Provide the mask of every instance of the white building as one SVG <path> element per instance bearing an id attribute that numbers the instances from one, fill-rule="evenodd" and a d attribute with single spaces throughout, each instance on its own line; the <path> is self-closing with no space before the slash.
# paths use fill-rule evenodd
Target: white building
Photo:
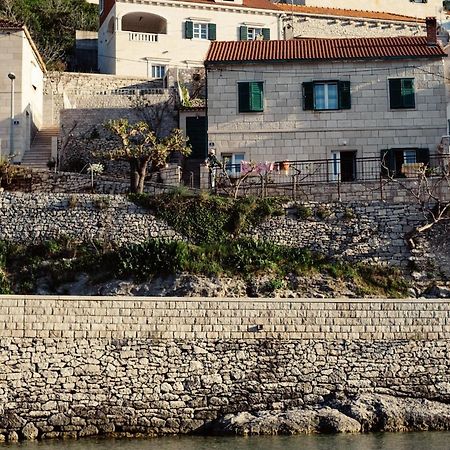
<path id="1" fill-rule="evenodd" d="M 43 86 L 46 69 L 37 49 L 26 27 L 0 18 L 0 129 L 1 153 L 3 157 L 14 154 L 16 162 L 20 162 L 24 154 L 29 148 L 35 133 L 42 126 L 43 118 Z M 11 116 L 11 97 L 14 82 L 14 107 Z M 13 82 L 10 77 L 15 77 Z"/>
<path id="2" fill-rule="evenodd" d="M 274 42 L 213 42 L 206 58 L 208 141 L 223 161 L 237 164 L 241 161 L 297 161 L 334 160 L 336 163 L 327 175 L 330 181 L 340 176 L 343 182 L 356 179 L 358 171 L 356 161 L 360 158 L 378 158 L 386 153 L 389 166 L 397 172 L 401 170 L 404 163 L 425 163 L 430 154 L 436 153 L 441 137 L 446 134 L 446 102 L 443 58 L 445 54 L 441 46 L 436 43 L 436 21 L 430 20 L 429 37 L 331 39 L 318 41 L 308 39 Z"/>
<path id="3" fill-rule="evenodd" d="M 101 0 L 100 5 L 99 54 L 99 68 L 102 73 L 139 76 L 151 79 L 163 78 L 168 68 L 187 69 L 202 67 L 203 61 L 211 41 L 231 41 L 261 39 L 266 40 L 277 40 L 294 37 L 350 37 L 416 35 L 423 33 L 424 22 L 415 18 L 387 13 L 342 10 L 334 8 L 322 8 L 274 3 L 268 0 L 139 0 Z"/>

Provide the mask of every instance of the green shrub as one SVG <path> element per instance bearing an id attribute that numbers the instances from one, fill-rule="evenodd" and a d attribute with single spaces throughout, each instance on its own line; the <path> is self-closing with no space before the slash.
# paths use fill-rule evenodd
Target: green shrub
<path id="1" fill-rule="evenodd" d="M 298 205 L 296 209 L 296 216 L 300 219 L 304 220 L 307 219 L 313 215 L 313 212 L 311 208 L 304 205 Z"/>

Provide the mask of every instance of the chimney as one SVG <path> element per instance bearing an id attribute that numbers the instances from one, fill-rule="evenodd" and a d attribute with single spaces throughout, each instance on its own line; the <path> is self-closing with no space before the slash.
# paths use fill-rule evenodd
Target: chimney
<path id="1" fill-rule="evenodd" d="M 427 45 L 430 46 L 436 46 L 437 44 L 437 21 L 435 17 L 428 17 L 426 18 L 427 40 Z"/>

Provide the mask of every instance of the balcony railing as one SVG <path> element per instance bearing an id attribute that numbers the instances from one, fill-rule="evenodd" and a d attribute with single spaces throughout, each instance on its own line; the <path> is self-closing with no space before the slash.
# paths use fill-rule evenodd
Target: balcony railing
<path id="1" fill-rule="evenodd" d="M 154 42 L 158 42 L 159 38 L 158 34 L 151 33 L 133 32 L 129 32 L 129 39 L 130 41 L 139 42 L 148 42 L 152 43 Z"/>

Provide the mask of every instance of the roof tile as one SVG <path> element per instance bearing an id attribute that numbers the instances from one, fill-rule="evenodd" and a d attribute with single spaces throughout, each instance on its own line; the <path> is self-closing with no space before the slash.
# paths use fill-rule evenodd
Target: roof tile
<path id="1" fill-rule="evenodd" d="M 205 63 L 248 62 L 257 62 L 303 60 L 337 60 L 360 59 L 379 59 L 429 57 L 443 57 L 447 55 L 440 45 L 431 46 L 427 44 L 427 37 L 386 37 L 382 38 L 356 38 L 334 39 L 302 39 L 278 41 L 253 41 L 211 42 Z"/>

